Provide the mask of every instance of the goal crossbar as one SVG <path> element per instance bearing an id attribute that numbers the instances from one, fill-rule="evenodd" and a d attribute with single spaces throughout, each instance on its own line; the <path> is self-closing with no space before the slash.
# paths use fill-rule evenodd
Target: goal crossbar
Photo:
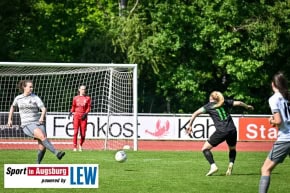
<path id="1" fill-rule="evenodd" d="M 98 121 L 98 130 L 94 127 L 87 130 L 92 133 L 91 138 L 97 140 L 105 138 L 104 148 L 111 147 L 107 143 L 113 140 L 123 140 L 125 145 L 128 135 L 133 142 L 132 147 L 135 151 L 138 149 L 137 96 L 137 64 L 124 64 L 70 63 L 49 63 L 27 62 L 0 62 L 0 81 L 2 89 L 0 110 L 1 114 L 0 116 L 1 124 L 0 142 L 2 143 L 8 137 L 1 134 L 5 127 L 7 116 L 8 108 L 12 103 L 15 96 L 19 94 L 16 86 L 20 79 L 30 79 L 34 81 L 35 90 L 47 106 L 48 110 L 48 115 L 52 114 L 48 119 L 46 123 L 48 129 L 55 131 L 55 125 L 51 122 L 57 118 L 65 118 L 70 107 L 72 98 L 76 93 L 77 89 L 80 84 L 87 84 L 89 91 L 88 95 L 92 95 L 92 107 L 91 118 L 92 122 Z M 130 129 L 126 128 L 128 133 L 123 133 L 121 137 L 118 135 L 123 128 L 115 126 L 125 124 L 130 125 Z M 112 148 L 121 149 L 121 145 Z M 112 81 L 107 83 L 102 83 L 106 81 Z M 105 100 L 98 100 L 103 97 Z M 100 116 L 106 114 L 106 117 Z M 103 125 L 106 125 L 105 130 Z M 18 137 L 16 136 L 9 136 L 10 137 Z M 107 88 L 111 85 L 113 87 Z"/>

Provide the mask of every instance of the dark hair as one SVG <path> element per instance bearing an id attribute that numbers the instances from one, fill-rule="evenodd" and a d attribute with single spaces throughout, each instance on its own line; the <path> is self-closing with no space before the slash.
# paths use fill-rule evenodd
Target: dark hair
<path id="1" fill-rule="evenodd" d="M 284 98 L 288 100 L 289 99 L 288 86 L 288 81 L 286 77 L 282 72 L 280 72 L 276 73 L 273 77 L 273 80 L 272 81 L 275 87 L 277 88 Z"/>
<path id="2" fill-rule="evenodd" d="M 78 94 L 79 96 L 80 92 L 79 90 L 82 86 L 86 87 L 86 85 L 82 84 L 78 87 L 77 95 Z M 86 96 L 86 92 L 84 95 Z"/>
<path id="3" fill-rule="evenodd" d="M 23 93 L 24 91 L 24 87 L 26 87 L 27 83 L 33 83 L 33 81 L 31 80 L 21 80 L 21 82 L 20 80 L 18 84 L 19 90 L 19 91 Z"/>

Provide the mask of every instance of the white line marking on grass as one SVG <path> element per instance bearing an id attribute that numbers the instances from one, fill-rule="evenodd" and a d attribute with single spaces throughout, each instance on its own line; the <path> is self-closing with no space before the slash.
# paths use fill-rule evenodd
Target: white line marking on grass
<path id="1" fill-rule="evenodd" d="M 148 159 L 143 159 L 144 162 L 157 161 L 159 161 L 163 159 L 154 158 L 150 158 Z"/>

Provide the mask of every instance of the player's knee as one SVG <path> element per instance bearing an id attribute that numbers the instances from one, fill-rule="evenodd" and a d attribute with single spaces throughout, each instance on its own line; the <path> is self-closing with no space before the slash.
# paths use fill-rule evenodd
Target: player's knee
<path id="1" fill-rule="evenodd" d="M 42 140 L 44 138 L 46 138 L 46 135 L 41 129 L 37 128 L 34 130 L 34 137 L 39 139 Z"/>
<path id="2" fill-rule="evenodd" d="M 40 135 L 39 138 L 42 142 L 43 141 L 47 139 L 46 136 L 42 135 Z"/>
<path id="3" fill-rule="evenodd" d="M 271 171 L 272 170 L 268 167 L 264 165 L 261 167 L 261 174 L 262 176 L 266 176 L 270 175 Z"/>
<path id="4" fill-rule="evenodd" d="M 42 141 L 44 141 L 46 138 L 46 136 L 40 133 L 36 133 L 38 134 L 34 134 L 34 137 L 39 140 Z"/>
<path id="5" fill-rule="evenodd" d="M 262 168 L 261 166 L 261 171 L 260 171 L 262 176 L 264 176 L 268 173 L 266 168 L 263 166 Z"/>
<path id="6" fill-rule="evenodd" d="M 45 152 L 46 151 L 46 147 L 42 145 L 40 147 L 39 145 L 39 150 Z"/>
<path id="7" fill-rule="evenodd" d="M 211 150 L 213 146 L 211 145 L 207 142 L 203 145 L 203 146 L 201 150 L 202 150 L 203 153 L 205 150 Z"/>
<path id="8" fill-rule="evenodd" d="M 202 151 L 204 155 L 210 154 L 210 149 L 203 149 Z"/>
<path id="9" fill-rule="evenodd" d="M 236 146 L 229 146 L 229 150 L 232 151 L 236 151 Z"/>

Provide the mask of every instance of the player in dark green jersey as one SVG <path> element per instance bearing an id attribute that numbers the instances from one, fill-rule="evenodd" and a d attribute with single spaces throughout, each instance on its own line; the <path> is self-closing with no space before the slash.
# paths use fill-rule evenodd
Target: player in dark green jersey
<path id="1" fill-rule="evenodd" d="M 192 131 L 192 125 L 194 121 L 197 116 L 204 113 L 208 113 L 212 119 L 214 123 L 216 130 L 204 144 L 202 148 L 203 153 L 210 165 L 210 169 L 206 176 L 210 176 L 218 171 L 218 168 L 215 163 L 211 149 L 217 146 L 225 140 L 229 148 L 229 165 L 225 175 L 231 175 L 236 156 L 237 131 L 234 123 L 232 118 L 230 114 L 230 108 L 236 106 L 240 106 L 250 110 L 252 110 L 253 106 L 247 104 L 241 101 L 225 99 L 222 93 L 218 91 L 213 91 L 210 95 L 208 103 L 198 109 L 193 113 L 186 130 L 189 135 Z"/>

